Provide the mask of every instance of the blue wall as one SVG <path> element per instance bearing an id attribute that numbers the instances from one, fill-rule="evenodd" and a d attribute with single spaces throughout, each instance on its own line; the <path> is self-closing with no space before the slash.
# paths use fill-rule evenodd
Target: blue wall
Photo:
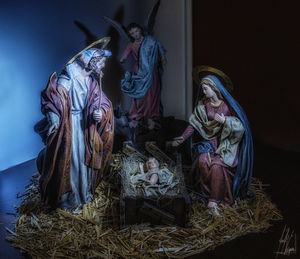
<path id="1" fill-rule="evenodd" d="M 55 71 L 60 72 L 66 62 L 78 52 L 85 47 L 85 35 L 74 25 L 73 21 L 78 20 L 87 26 L 93 34 L 99 38 L 106 36 L 108 31 L 109 27 L 101 18 L 102 15 L 113 17 L 119 8 L 125 4 L 128 11 L 135 1 L 131 0 L 126 1 L 118 0 L 111 1 L 101 0 L 88 0 L 84 1 L 74 0 L 28 1 L 17 0 L 1 4 L 0 11 L 0 138 L 0 171 L 12 166 L 26 161 L 35 158 L 43 146 L 39 136 L 33 130 L 33 125 L 43 117 L 40 111 L 40 93 L 45 87 L 51 73 Z M 116 47 L 124 49 L 124 43 L 120 38 L 120 44 Z M 111 64 L 107 62 L 108 70 L 114 70 L 109 68 Z M 120 55 L 119 51 L 115 51 L 114 55 Z"/>

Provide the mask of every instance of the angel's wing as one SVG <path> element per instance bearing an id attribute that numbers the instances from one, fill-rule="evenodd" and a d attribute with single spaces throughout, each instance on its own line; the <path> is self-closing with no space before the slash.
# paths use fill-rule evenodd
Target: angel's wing
<path id="1" fill-rule="evenodd" d="M 124 37 L 129 41 L 130 41 L 130 39 L 126 32 L 126 30 L 124 26 L 116 21 L 106 16 L 103 16 L 103 19 L 108 23 L 114 27 L 119 33 L 120 35 Z"/>
<path id="2" fill-rule="evenodd" d="M 97 40 L 97 37 L 93 34 L 91 32 L 85 25 L 80 22 L 76 20 L 74 20 L 74 24 L 86 35 L 86 45 L 89 45 Z"/>
<path id="3" fill-rule="evenodd" d="M 155 20 L 160 4 L 160 0 L 157 0 L 157 1 L 152 8 L 149 13 L 147 19 L 145 23 L 145 30 L 148 34 L 152 35 L 153 34 L 153 30 L 155 22 Z"/>

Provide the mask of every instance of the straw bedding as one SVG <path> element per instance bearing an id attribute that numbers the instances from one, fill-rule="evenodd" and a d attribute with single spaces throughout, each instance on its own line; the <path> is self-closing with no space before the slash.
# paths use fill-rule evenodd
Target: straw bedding
<path id="1" fill-rule="evenodd" d="M 265 186 L 257 179 L 252 180 L 252 189 L 255 193 L 255 199 L 238 201 L 231 207 L 221 207 L 220 216 L 211 215 L 202 203 L 198 202 L 195 193 L 190 193 L 192 201 L 191 209 L 188 216 L 188 224 L 186 228 L 175 226 L 151 226 L 147 224 L 130 226 L 120 229 L 119 200 L 119 193 L 118 186 L 113 180 L 121 170 L 122 154 L 114 154 L 110 177 L 103 180 L 97 188 L 94 201 L 74 211 L 67 211 L 58 209 L 54 211 L 50 211 L 41 203 L 38 191 L 38 173 L 32 177 L 31 182 L 23 196 L 24 199 L 18 209 L 18 216 L 14 230 L 7 229 L 8 233 L 7 239 L 14 246 L 20 249 L 33 258 L 159 258 L 165 257 L 181 258 L 202 252 L 207 249 L 213 249 L 217 246 L 243 235 L 265 231 L 270 227 L 273 220 L 281 220 L 282 216 L 276 207 L 264 191 Z"/>

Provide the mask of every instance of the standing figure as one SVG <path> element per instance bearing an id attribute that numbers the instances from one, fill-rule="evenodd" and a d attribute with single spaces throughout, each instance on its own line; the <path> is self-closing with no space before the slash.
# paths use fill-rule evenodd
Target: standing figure
<path id="1" fill-rule="evenodd" d="M 43 201 L 51 207 L 74 208 L 91 201 L 95 190 L 108 168 L 113 146 L 114 122 L 112 103 L 101 90 L 101 80 L 106 59 L 111 55 L 110 51 L 92 48 L 85 51 L 74 60 L 71 64 L 67 64 L 60 76 L 53 73 L 46 88 L 41 95 L 42 113 L 47 117 L 36 125 L 36 130 L 44 134 L 44 139 L 46 147 L 39 156 L 37 163 L 40 174 L 40 190 Z"/>
<path id="2" fill-rule="evenodd" d="M 162 68 L 166 63 L 166 58 L 165 54 L 166 52 L 162 45 L 151 36 L 149 35 L 144 36 L 143 28 L 135 23 L 131 23 L 127 28 L 127 32 L 132 40 L 127 46 L 121 58 L 120 62 L 123 63 L 129 55 L 132 55 L 136 62 L 132 73 L 127 71 L 124 78 L 121 82 L 121 90 L 133 98 L 129 114 L 129 118 L 131 119 L 133 128 L 135 127 L 138 121 L 145 117 L 150 120 L 149 124 L 153 126 L 153 118 L 162 116 L 161 91 L 161 82 Z"/>
<path id="3" fill-rule="evenodd" d="M 182 143 L 196 131 L 204 141 L 194 145 L 198 153 L 197 161 L 200 175 L 193 181 L 197 184 L 196 189 L 205 199 L 209 208 L 212 208 L 214 213 L 218 214 L 218 204 L 232 205 L 235 198 L 245 198 L 249 193 L 249 187 L 252 173 L 253 157 L 253 149 L 252 136 L 246 116 L 243 110 L 224 87 L 217 77 L 213 75 L 208 75 L 201 80 L 200 84 L 204 97 L 198 103 L 189 119 L 190 124 L 181 136 L 174 139 L 172 145 L 177 146 Z"/>
<path id="4" fill-rule="evenodd" d="M 144 28 L 136 23 L 132 23 L 127 26 L 127 28 L 115 21 L 107 17 L 102 17 L 118 30 L 121 35 L 126 37 L 130 41 L 126 47 L 119 62 L 124 63 L 131 54 L 135 61 L 135 63 L 132 72 L 126 71 L 124 78 L 121 81 L 121 90 L 126 94 L 133 98 L 133 99 L 129 113 L 129 117 L 131 121 L 131 127 L 136 127 L 139 121 L 147 118 L 149 130 L 154 128 L 154 118 L 162 116 L 163 112 L 163 107 L 161 101 L 161 79 L 164 65 L 166 64 L 166 51 L 160 42 L 152 37 L 155 18 L 160 4 L 160 0 L 158 0 L 151 10 L 147 18 Z"/>

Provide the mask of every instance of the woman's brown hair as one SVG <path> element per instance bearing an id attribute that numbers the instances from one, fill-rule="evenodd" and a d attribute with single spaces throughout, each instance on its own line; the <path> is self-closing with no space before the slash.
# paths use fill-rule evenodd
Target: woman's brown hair
<path id="1" fill-rule="evenodd" d="M 203 84 L 205 84 L 209 86 L 216 94 L 218 98 L 218 99 L 222 100 L 224 99 L 221 93 L 217 87 L 212 81 L 207 78 L 203 78 L 200 83 L 201 88 Z"/>

